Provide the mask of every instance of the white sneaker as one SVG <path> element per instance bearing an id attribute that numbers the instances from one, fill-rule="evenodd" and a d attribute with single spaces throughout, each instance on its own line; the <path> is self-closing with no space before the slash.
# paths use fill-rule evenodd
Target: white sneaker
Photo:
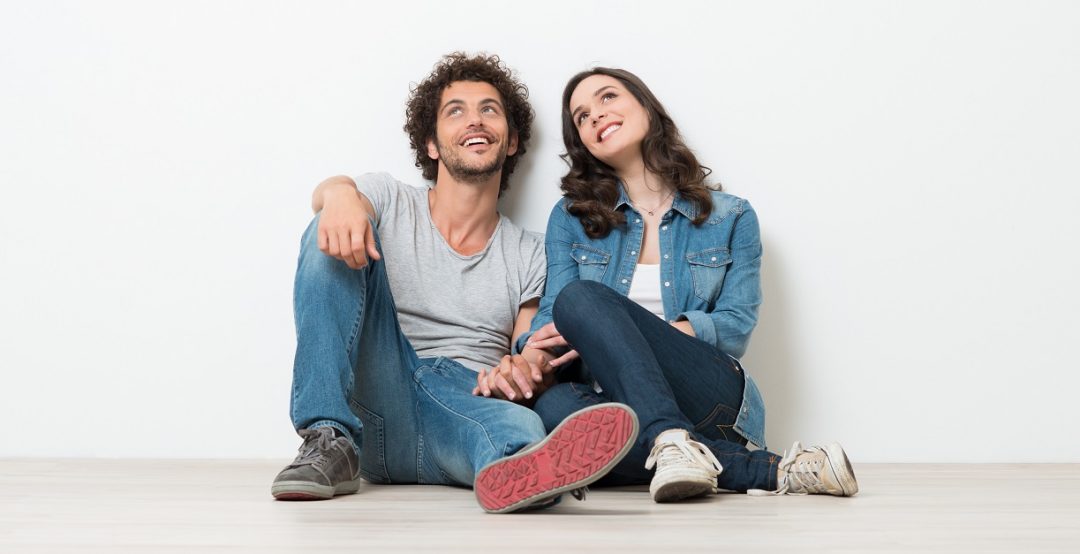
<path id="1" fill-rule="evenodd" d="M 858 485 L 850 462 L 841 446 L 837 442 L 821 446 L 802 447 L 801 443 L 796 441 L 791 448 L 782 458 L 778 467 L 778 490 L 774 491 L 750 490 L 748 494 L 756 496 L 792 494 L 790 495 L 825 494 L 840 496 L 852 496 L 858 493 Z"/>
<path id="2" fill-rule="evenodd" d="M 657 439 L 646 463 L 646 469 L 651 469 L 655 466 L 656 470 L 650 485 L 650 493 L 655 502 L 673 502 L 717 491 L 717 478 L 723 467 L 709 449 L 702 444 L 690 439 L 687 431 L 679 429 L 664 431 Z"/>

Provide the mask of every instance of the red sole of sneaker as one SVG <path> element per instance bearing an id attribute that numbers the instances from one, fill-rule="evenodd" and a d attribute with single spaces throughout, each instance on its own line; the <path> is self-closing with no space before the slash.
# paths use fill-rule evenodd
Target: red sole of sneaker
<path id="1" fill-rule="evenodd" d="M 325 500 L 327 497 L 304 493 L 280 493 L 273 496 L 276 500 L 294 501 L 304 501 Z"/>
<path id="2" fill-rule="evenodd" d="M 510 512 L 546 498 L 587 485 L 601 477 L 628 452 L 637 436 L 638 428 L 637 418 L 629 408 L 620 404 L 604 404 L 576 412 L 567 418 L 543 441 L 512 456 L 493 463 L 481 470 L 476 479 L 474 487 L 477 499 L 485 511 L 497 513 Z"/>

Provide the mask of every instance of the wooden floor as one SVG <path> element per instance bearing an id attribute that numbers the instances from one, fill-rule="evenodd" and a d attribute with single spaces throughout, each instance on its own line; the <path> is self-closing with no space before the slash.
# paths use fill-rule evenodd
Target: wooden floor
<path id="1" fill-rule="evenodd" d="M 322 502 L 275 502 L 269 495 L 269 483 L 285 461 L 14 460 L 0 460 L 0 553 L 70 552 L 350 552 L 612 552 L 688 553 L 781 551 L 786 552 L 958 552 L 1080 552 L 1080 465 L 856 465 L 861 491 L 856 498 L 810 497 L 753 497 L 723 493 L 699 501 L 661 505 L 652 503 L 645 488 L 593 490 L 585 503 L 567 498 L 555 509 L 524 514 L 486 515 L 478 508 L 470 490 L 433 486 L 364 486 L 359 494 Z"/>

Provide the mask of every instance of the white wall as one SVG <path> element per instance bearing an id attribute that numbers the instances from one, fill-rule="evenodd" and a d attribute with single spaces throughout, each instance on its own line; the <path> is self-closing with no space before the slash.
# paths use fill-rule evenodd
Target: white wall
<path id="1" fill-rule="evenodd" d="M 299 234 L 310 217 L 309 191 L 322 177 L 380 169 L 419 183 L 401 127 L 408 84 L 423 78 L 440 54 L 456 49 L 499 52 L 528 82 L 537 114 L 535 140 L 503 208 L 527 227 L 542 231 L 561 173 L 558 115 L 560 89 L 571 74 L 597 63 L 637 71 L 667 105 L 692 146 L 731 192 L 751 199 L 763 220 L 765 306 L 746 363 L 759 378 L 769 406 L 769 442 L 781 450 L 792 440 L 842 439 L 856 461 L 1079 461 L 1076 353 L 1067 341 L 1080 335 L 1076 206 L 1080 200 L 1080 6 L 1066 2 L 694 2 L 483 2 L 428 4 L 209 2 L 4 2 L 0 16 L 0 456 L 291 457 L 297 444 L 287 414 L 293 345 L 291 285 Z"/>

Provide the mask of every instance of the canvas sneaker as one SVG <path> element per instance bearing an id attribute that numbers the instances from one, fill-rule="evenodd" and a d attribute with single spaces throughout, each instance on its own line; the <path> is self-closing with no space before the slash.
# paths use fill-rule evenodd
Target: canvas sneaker
<path id="1" fill-rule="evenodd" d="M 673 429 L 664 432 L 659 435 L 646 462 L 646 469 L 656 468 L 650 487 L 650 494 L 655 502 L 673 502 L 717 491 L 717 478 L 723 467 L 710 450 L 702 444 L 691 439 L 687 431 L 680 429 Z"/>
<path id="2" fill-rule="evenodd" d="M 858 485 L 850 462 L 843 448 L 837 443 L 831 443 L 824 446 L 812 446 L 805 449 L 797 440 L 780 461 L 778 469 L 778 491 L 749 491 L 754 495 L 781 495 L 828 494 L 838 496 L 852 496 L 858 493 Z"/>
<path id="3" fill-rule="evenodd" d="M 502 513 L 553 505 L 562 493 L 571 492 L 579 500 L 584 499 L 584 487 L 602 477 L 622 459 L 633 445 L 638 433 L 638 418 L 628 406 L 617 403 L 605 403 L 580 410 L 570 415 L 544 439 L 512 455 L 489 464 L 478 472 L 474 486 L 476 498 L 483 509 L 490 513 Z"/>
<path id="4" fill-rule="evenodd" d="M 316 429 L 303 429 L 298 432 L 304 440 L 294 461 L 280 472 L 275 479 L 272 486 L 272 495 L 279 500 L 318 500 L 332 498 L 337 495 L 356 493 L 360 483 L 357 454 L 350 439 L 345 437 L 335 437 L 334 429 L 330 427 L 321 427 Z"/>

